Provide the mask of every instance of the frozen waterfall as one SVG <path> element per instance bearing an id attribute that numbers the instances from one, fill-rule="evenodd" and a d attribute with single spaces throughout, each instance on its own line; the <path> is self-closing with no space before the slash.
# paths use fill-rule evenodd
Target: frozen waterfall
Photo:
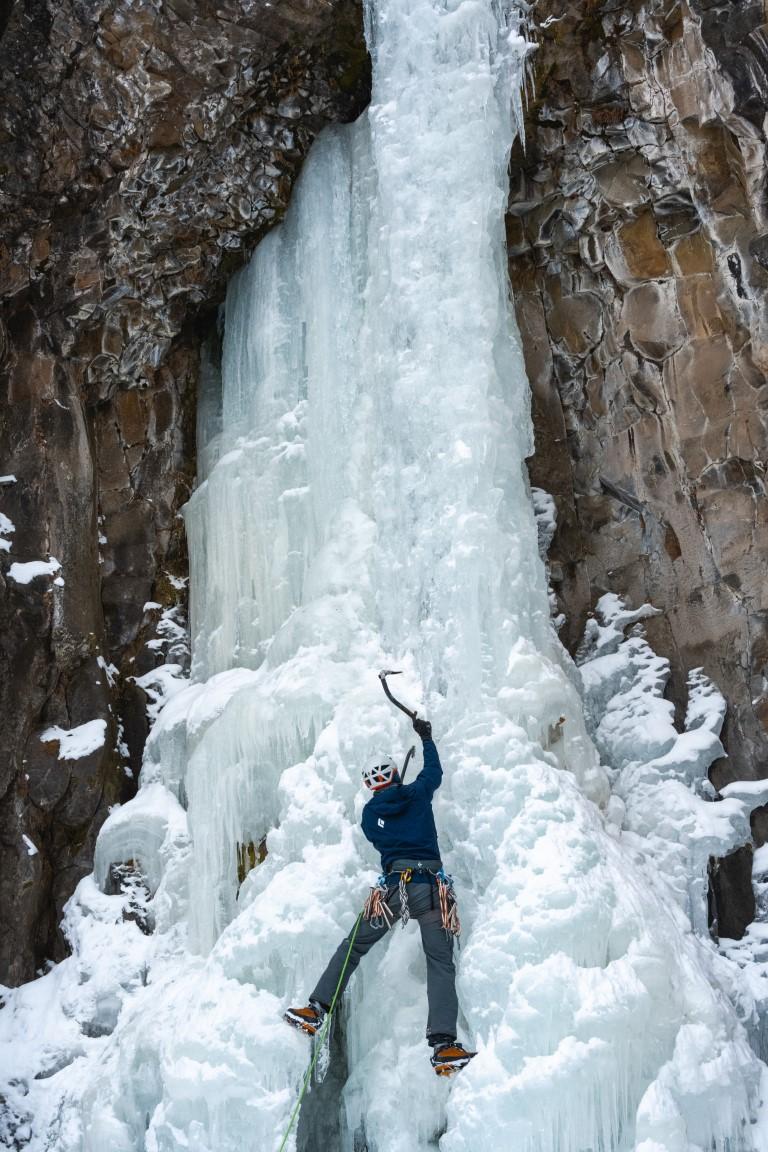
<path id="1" fill-rule="evenodd" d="M 66 913 L 75 956 L 21 994 L 14 1010 L 30 1019 L 48 1003 L 60 1005 L 50 1066 L 38 1090 L 34 1152 L 277 1152 L 308 1060 L 307 1042 L 280 1022 L 282 1009 L 308 993 L 331 951 L 352 923 L 379 865 L 360 831 L 360 766 L 383 750 L 401 758 L 413 735 L 381 695 L 377 670 L 403 667 L 400 693 L 431 718 L 447 776 L 435 804 L 444 860 L 457 881 L 465 934 L 458 964 L 462 1035 L 480 1054 L 453 1083 L 438 1082 L 427 1061 L 424 968 L 417 931 L 395 931 L 363 962 L 343 1002 L 333 1152 L 512 1152 L 739 1152 L 768 1146 L 757 1118 L 762 1070 L 730 1001 L 716 949 L 692 933 L 688 910 L 605 816 L 610 781 L 586 732 L 578 673 L 556 640 L 524 462 L 531 449 L 528 388 L 508 293 L 504 239 L 508 157 L 518 125 L 526 51 L 518 7 L 507 0 L 372 0 L 366 13 L 374 81 L 372 106 L 354 126 L 326 131 L 308 158 L 288 214 L 230 286 L 226 302 L 222 380 L 210 372 L 200 406 L 200 483 L 185 512 L 191 554 L 192 680 L 167 703 L 151 733 L 139 797 L 112 816 L 101 833 L 96 875 L 81 884 Z M 109 888 L 110 866 L 128 859 L 140 864 L 155 934 L 143 935 Z M 256 844 L 263 859 L 242 878 L 242 851 Z"/>

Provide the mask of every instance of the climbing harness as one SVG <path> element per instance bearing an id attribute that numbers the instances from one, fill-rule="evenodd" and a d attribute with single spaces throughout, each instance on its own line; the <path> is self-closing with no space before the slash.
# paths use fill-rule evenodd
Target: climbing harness
<path id="1" fill-rule="evenodd" d="M 314 1047 L 313 1057 L 303 1081 L 302 1086 L 280 1146 L 278 1152 L 284 1152 L 288 1138 L 291 1132 L 304 1096 L 321 1051 L 339 997 L 339 993 L 348 964 L 351 953 L 364 913 L 364 908 L 358 916 L 352 933 L 341 973 L 318 1040 Z"/>
<path id="2" fill-rule="evenodd" d="M 407 868 L 388 874 L 382 874 L 371 888 L 363 910 L 363 917 L 376 929 L 391 928 L 395 920 L 395 915 L 387 902 L 388 893 L 397 885 L 400 904 L 400 916 L 403 928 L 410 921 L 410 914 L 407 885 L 413 882 L 436 882 L 442 926 L 448 935 L 460 937 L 461 927 L 453 878 L 442 869 L 436 871 Z M 396 881 L 390 879 L 396 876 L 400 878 Z"/>

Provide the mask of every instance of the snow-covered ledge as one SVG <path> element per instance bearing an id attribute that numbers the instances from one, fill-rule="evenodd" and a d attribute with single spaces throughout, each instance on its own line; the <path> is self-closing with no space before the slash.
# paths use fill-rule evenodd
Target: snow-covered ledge
<path id="1" fill-rule="evenodd" d="M 658 612 L 648 604 L 631 611 L 620 597 L 610 594 L 601 597 L 589 622 L 577 658 L 583 678 L 586 712 L 592 736 L 604 762 L 612 771 L 613 786 L 607 814 L 641 858 L 647 858 L 702 937 L 708 934 L 707 897 L 707 870 L 710 857 L 723 857 L 750 840 L 750 812 L 768 801 L 768 781 L 737 782 L 716 793 L 707 774 L 713 762 L 726 754 L 719 738 L 727 706 L 722 694 L 699 667 L 688 675 L 689 698 L 682 732 L 674 726 L 674 705 L 663 696 L 670 676 L 669 662 L 655 653 L 644 636 L 642 621 Z"/>

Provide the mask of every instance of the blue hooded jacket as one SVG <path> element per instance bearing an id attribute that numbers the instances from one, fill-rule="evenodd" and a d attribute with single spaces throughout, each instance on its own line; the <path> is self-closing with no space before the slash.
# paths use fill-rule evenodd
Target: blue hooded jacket
<path id="1" fill-rule="evenodd" d="M 442 770 L 436 746 L 431 739 L 423 743 L 424 764 L 421 772 L 414 782 L 407 785 L 392 785 L 375 794 L 364 807 L 362 817 L 362 828 L 365 836 L 381 854 L 383 872 L 387 872 L 397 858 L 423 860 L 440 858 L 436 829 L 432 808 L 432 798 L 442 779 Z"/>

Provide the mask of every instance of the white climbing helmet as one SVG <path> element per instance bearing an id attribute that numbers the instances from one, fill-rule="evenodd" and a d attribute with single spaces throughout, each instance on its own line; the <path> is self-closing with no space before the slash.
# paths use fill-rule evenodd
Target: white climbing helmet
<path id="1" fill-rule="evenodd" d="M 363 782 L 371 791 L 376 792 L 392 784 L 398 774 L 398 766 L 391 757 L 383 758 L 379 757 L 375 762 L 363 769 L 362 774 Z"/>

